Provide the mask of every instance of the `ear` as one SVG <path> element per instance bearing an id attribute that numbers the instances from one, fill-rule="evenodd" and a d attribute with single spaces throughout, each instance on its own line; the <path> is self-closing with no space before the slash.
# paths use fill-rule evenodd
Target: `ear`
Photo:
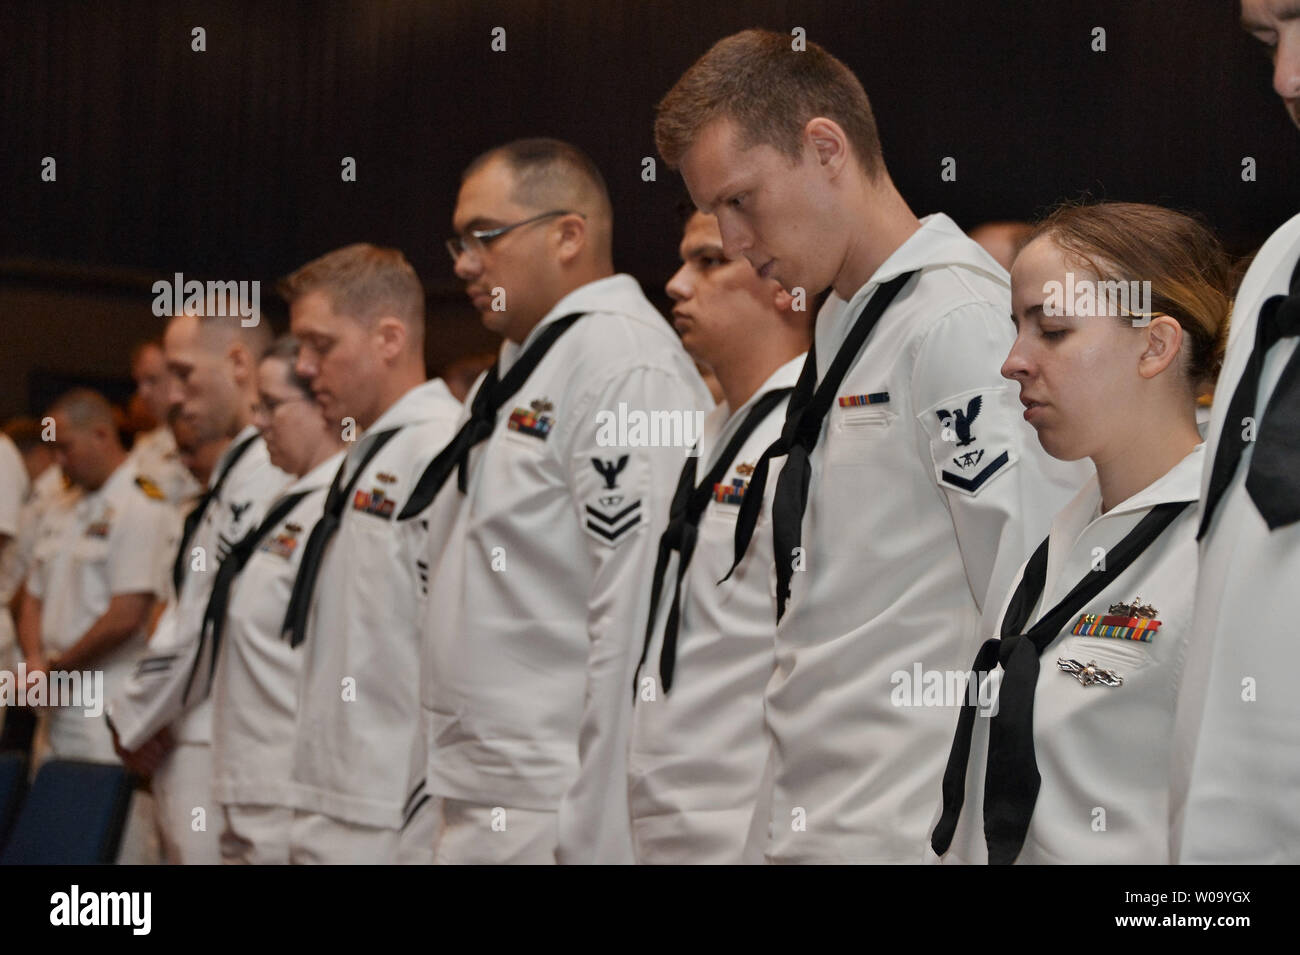
<path id="1" fill-rule="evenodd" d="M 587 221 L 581 215 L 571 214 L 557 218 L 552 234 L 555 238 L 557 255 L 561 263 L 568 264 L 578 256 L 586 244 Z"/>
<path id="2" fill-rule="evenodd" d="M 839 174 L 845 166 L 849 154 L 847 137 L 840 125 L 833 120 L 823 117 L 814 117 L 805 124 L 803 138 L 805 146 L 810 148 L 817 161 L 833 177 Z"/>
<path id="3" fill-rule="evenodd" d="M 392 362 L 406 349 L 408 333 L 405 323 L 401 319 L 391 315 L 384 315 L 376 319 L 372 332 L 373 339 L 376 343 L 380 357 L 386 362 Z"/>
<path id="4" fill-rule="evenodd" d="M 230 342 L 227 348 L 225 357 L 231 368 L 233 380 L 241 388 L 255 380 L 256 364 L 250 351 L 242 341 L 236 340 Z"/>
<path id="5" fill-rule="evenodd" d="M 773 295 L 773 303 L 778 312 L 785 314 L 791 312 L 794 302 L 794 298 L 783 288 L 779 284 L 772 281 L 776 286 Z"/>
<path id="6" fill-rule="evenodd" d="M 1183 338 L 1183 329 L 1176 320 L 1169 316 L 1161 314 L 1152 316 L 1145 330 L 1146 346 L 1139 359 L 1138 371 L 1141 376 L 1148 379 L 1153 379 L 1175 363 L 1179 355 Z"/>

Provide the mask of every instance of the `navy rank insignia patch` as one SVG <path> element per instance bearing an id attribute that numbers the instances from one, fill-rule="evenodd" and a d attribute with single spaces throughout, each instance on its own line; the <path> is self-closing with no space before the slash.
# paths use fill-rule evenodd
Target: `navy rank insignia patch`
<path id="1" fill-rule="evenodd" d="M 135 483 L 143 492 L 148 497 L 152 499 L 161 501 L 166 499 L 166 495 L 158 485 L 151 479 L 143 475 L 138 475 L 135 479 Z"/>
<path id="2" fill-rule="evenodd" d="M 641 522 L 641 500 L 636 500 L 622 508 L 622 496 L 615 495 L 601 497 L 598 506 L 586 505 L 585 509 L 587 517 L 586 526 L 588 530 L 612 543 L 617 542 Z M 618 502 L 611 506 L 604 503 L 615 498 Z"/>
<path id="3" fill-rule="evenodd" d="M 593 468 L 604 481 L 603 493 L 596 494 L 585 505 L 585 527 L 589 533 L 610 544 L 616 544 L 629 535 L 632 530 L 641 524 L 642 500 L 638 498 L 629 502 L 625 493 L 619 493 L 618 480 L 630 460 L 630 456 L 625 454 L 616 459 L 591 458 Z"/>
<path id="4" fill-rule="evenodd" d="M 931 451 L 939 483 L 974 496 L 992 478 L 1006 469 L 1017 460 L 1011 438 L 1011 418 L 1003 412 L 1005 388 L 979 392 L 968 392 L 948 399 L 923 414 L 921 418 L 931 436 Z"/>
<path id="5" fill-rule="evenodd" d="M 1163 622 L 1157 619 L 1158 612 L 1152 605 L 1140 603 L 1140 598 L 1136 598 L 1130 603 L 1111 604 L 1107 614 L 1082 614 L 1070 632 L 1074 635 L 1100 637 L 1151 643 Z"/>
<path id="6" fill-rule="evenodd" d="M 838 397 L 838 404 L 840 408 L 856 407 L 888 403 L 890 399 L 889 391 L 858 395 L 847 395 Z"/>
<path id="7" fill-rule="evenodd" d="M 979 415 L 982 407 L 982 395 L 976 395 L 967 405 L 964 411 L 959 408 L 953 411 L 940 409 L 935 412 L 946 428 L 951 427 L 955 430 L 955 442 L 957 447 L 965 447 L 973 444 L 975 439 L 972 435 L 972 425 Z"/>
<path id="8" fill-rule="evenodd" d="M 532 400 L 528 409 L 516 407 L 510 415 L 507 425 L 508 429 L 514 431 L 544 440 L 548 437 L 554 424 L 554 417 L 551 413 L 554 407 L 552 403 L 544 398 Z"/>
<path id="9" fill-rule="evenodd" d="M 302 531 L 302 525 L 293 522 L 289 522 L 284 525 L 280 533 L 269 539 L 262 545 L 261 550 L 278 556 L 286 560 L 290 559 L 298 544 L 298 537 Z"/>
<path id="10" fill-rule="evenodd" d="M 391 517 L 395 509 L 395 501 L 387 497 L 383 489 L 375 487 L 369 492 L 358 488 L 354 493 L 353 509 L 384 518 Z"/>
<path id="11" fill-rule="evenodd" d="M 619 474 L 626 466 L 629 459 L 629 455 L 623 455 L 617 461 L 592 458 L 593 467 L 604 478 L 606 488 L 611 490 L 617 487 L 617 478 Z"/>

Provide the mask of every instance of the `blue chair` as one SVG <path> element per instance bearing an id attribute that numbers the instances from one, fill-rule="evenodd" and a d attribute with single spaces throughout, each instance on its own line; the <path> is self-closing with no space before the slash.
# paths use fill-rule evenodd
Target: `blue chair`
<path id="1" fill-rule="evenodd" d="M 27 778 L 28 764 L 25 752 L 0 752 L 0 847 L 4 846 L 8 834 L 13 824 L 27 788 Z"/>
<path id="2" fill-rule="evenodd" d="M 132 794 L 132 780 L 122 765 L 66 760 L 50 760 L 40 767 L 23 804 L 8 840 L 0 854 L 0 865 L 71 864 L 111 864 L 115 862 L 126 821 Z"/>

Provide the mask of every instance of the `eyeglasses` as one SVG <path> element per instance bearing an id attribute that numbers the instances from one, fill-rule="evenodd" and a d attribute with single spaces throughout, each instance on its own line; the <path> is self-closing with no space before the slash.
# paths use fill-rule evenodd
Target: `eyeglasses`
<path id="1" fill-rule="evenodd" d="M 555 210 L 540 214 L 516 223 L 488 230 L 471 230 L 467 233 L 447 239 L 445 244 L 454 264 L 464 253 L 480 257 L 488 244 L 513 230 L 551 217 L 574 214 L 586 218 L 583 213 L 566 210 Z"/>
<path id="2" fill-rule="evenodd" d="M 262 399 L 256 402 L 252 406 L 253 415 L 259 417 L 264 416 L 270 418 L 280 406 L 299 401 L 313 401 L 312 396 L 299 395 L 293 397 L 281 399 Z"/>

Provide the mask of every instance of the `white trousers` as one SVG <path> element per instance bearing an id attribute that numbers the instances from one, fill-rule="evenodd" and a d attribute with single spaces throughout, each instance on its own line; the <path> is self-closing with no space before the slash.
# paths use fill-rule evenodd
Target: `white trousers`
<path id="1" fill-rule="evenodd" d="M 178 743 L 153 776 L 152 787 L 157 807 L 165 861 L 174 864 L 195 864 L 214 865 L 221 863 L 220 842 L 223 820 L 219 806 L 212 797 L 212 760 L 211 745 L 204 743 Z"/>
<path id="2" fill-rule="evenodd" d="M 288 864 L 290 860 L 289 839 L 294 810 L 287 807 L 264 805 L 237 804 L 222 806 L 224 827 L 220 837 L 222 864 L 267 865 Z"/>
<path id="3" fill-rule="evenodd" d="M 554 865 L 558 839 L 558 812 L 482 805 L 447 797 L 443 799 L 443 827 L 435 847 L 434 860 L 436 864 L 475 864 L 486 865 L 503 864 Z"/>
<path id="4" fill-rule="evenodd" d="M 426 865 L 433 862 L 433 847 L 442 821 L 438 800 L 430 796 L 416 811 L 403 829 L 395 829 L 362 825 L 315 812 L 293 811 L 288 831 L 288 861 L 293 864 L 381 864 Z"/>

